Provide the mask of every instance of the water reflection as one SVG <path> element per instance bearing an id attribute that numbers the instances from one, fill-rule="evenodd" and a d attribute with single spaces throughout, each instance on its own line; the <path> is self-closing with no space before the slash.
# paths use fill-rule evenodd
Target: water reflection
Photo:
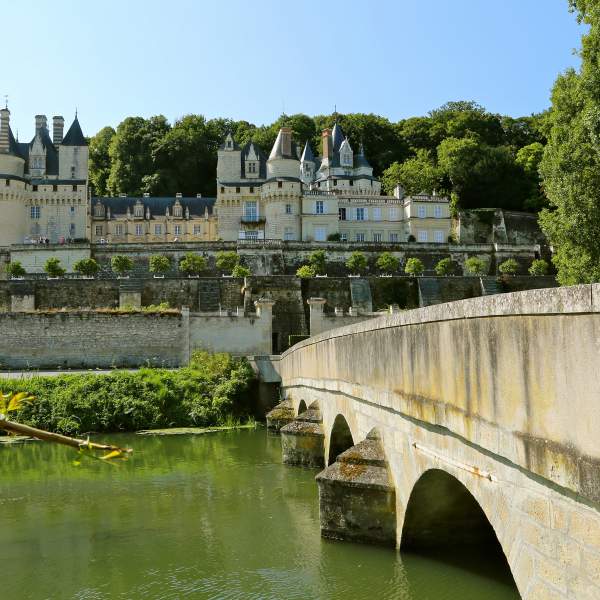
<path id="1" fill-rule="evenodd" d="M 475 599 L 504 600 L 518 597 L 509 587 L 490 576 L 474 575 L 463 568 L 413 555 L 399 555 L 390 550 L 323 540 L 319 536 L 317 490 L 314 471 L 282 467 L 280 440 L 260 430 L 184 437 L 147 437 L 123 436 L 116 443 L 135 447 L 134 459 L 114 467 L 95 461 L 84 461 L 80 467 L 71 466 L 74 455 L 70 449 L 38 443 L 0 448 L 0 560 L 6 577 L 2 597 L 34 599 L 191 598 L 247 599 L 370 598 L 413 600 Z"/>

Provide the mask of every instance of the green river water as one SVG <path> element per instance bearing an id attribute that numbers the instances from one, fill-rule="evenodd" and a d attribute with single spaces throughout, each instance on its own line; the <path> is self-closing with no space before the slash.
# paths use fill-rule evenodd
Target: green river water
<path id="1" fill-rule="evenodd" d="M 0 447 L 0 599 L 171 599 L 184 598 L 239 599 L 299 599 L 506 600 L 520 597 L 493 567 L 487 570 L 484 557 L 465 560 L 466 566 L 375 547 L 322 540 L 319 533 L 318 491 L 314 478 L 316 471 L 282 466 L 280 439 L 260 429 L 194 436 L 147 437 L 128 435 L 109 436 L 113 442 L 134 447 L 133 459 L 115 466 L 89 459 L 74 467 L 72 449 L 38 442 Z"/>

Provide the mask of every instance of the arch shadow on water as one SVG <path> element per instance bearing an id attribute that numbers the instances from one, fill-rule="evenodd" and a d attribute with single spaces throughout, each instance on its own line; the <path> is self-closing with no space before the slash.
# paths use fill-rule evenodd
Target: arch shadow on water
<path id="1" fill-rule="evenodd" d="M 298 409 L 297 416 L 301 415 L 301 414 L 307 410 L 307 406 L 305 401 L 303 400 L 301 400 L 299 404 Z"/>
<path id="2" fill-rule="evenodd" d="M 341 453 L 355 445 L 350 428 L 344 416 L 339 413 L 335 418 L 330 437 L 327 465 L 332 465 Z"/>
<path id="3" fill-rule="evenodd" d="M 478 502 L 464 485 L 454 477 L 442 470 L 433 469 L 424 473 L 416 483 L 411 493 L 407 508 L 402 532 L 401 553 L 411 553 L 428 557 L 497 581 L 513 589 L 518 597 L 517 588 L 506 557 L 490 522 Z"/>

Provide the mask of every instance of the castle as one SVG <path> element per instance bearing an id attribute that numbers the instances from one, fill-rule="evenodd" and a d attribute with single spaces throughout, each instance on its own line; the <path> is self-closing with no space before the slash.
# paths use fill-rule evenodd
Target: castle
<path id="1" fill-rule="evenodd" d="M 153 198 L 146 194 L 141 197 L 88 198 L 88 145 L 76 116 L 63 138 L 64 117 L 53 116 L 51 139 L 45 114 L 35 116 L 35 135 L 29 143 L 17 142 L 10 127 L 10 112 L 6 106 L 0 112 L 0 207 L 3 217 L 0 222 L 0 246 L 44 241 L 62 243 L 71 240 L 89 240 L 94 243 L 140 243 L 260 240 L 322 242 L 326 241 L 395 243 L 408 241 L 446 243 L 451 227 L 448 198 L 423 193 L 406 198 L 399 187 L 393 196 L 381 196 L 381 182 L 375 177 L 361 145 L 356 154 L 338 122 L 322 132 L 322 156 L 316 156 L 307 140 L 301 154 L 289 127 L 282 127 L 267 158 L 253 141 L 240 148 L 229 133 L 218 151 L 216 198 L 189 197 Z"/>
<path id="2" fill-rule="evenodd" d="M 63 137 L 65 119 L 61 116 L 53 117 L 53 130 L 51 139 L 46 115 L 35 116 L 35 135 L 29 143 L 18 142 L 14 136 L 10 126 L 10 111 L 5 106 L 0 112 L 0 208 L 2 216 L 0 220 L 0 244 L 4 246 L 31 241 L 48 240 L 55 243 L 71 239 L 89 239 L 90 235 L 88 191 L 88 144 L 82 132 L 77 116 Z"/>
<path id="3" fill-rule="evenodd" d="M 316 157 L 307 141 L 300 157 L 290 127 L 281 127 L 268 159 L 252 141 L 241 149 L 229 134 L 218 152 L 216 215 L 219 238 L 227 241 L 268 239 L 323 242 L 329 239 L 351 242 L 404 242 L 409 241 L 446 243 L 450 232 L 449 202 L 447 198 L 424 194 L 406 197 L 398 187 L 394 196 L 382 196 L 380 181 L 375 177 L 361 145 L 356 155 L 340 125 L 336 123 L 332 130 L 327 129 L 322 132 L 322 156 Z"/>

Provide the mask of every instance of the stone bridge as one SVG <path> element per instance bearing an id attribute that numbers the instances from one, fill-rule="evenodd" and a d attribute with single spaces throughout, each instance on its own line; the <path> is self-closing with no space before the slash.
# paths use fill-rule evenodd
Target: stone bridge
<path id="1" fill-rule="evenodd" d="M 483 297 L 404 312 L 329 331 L 295 345 L 280 358 L 283 402 L 268 415 L 268 425 L 281 431 L 284 463 L 326 468 L 318 476 L 322 535 L 340 539 L 377 542 L 408 549 L 485 545 L 486 553 L 496 550 L 524 599 L 599 599 L 600 590 L 600 284 Z"/>

